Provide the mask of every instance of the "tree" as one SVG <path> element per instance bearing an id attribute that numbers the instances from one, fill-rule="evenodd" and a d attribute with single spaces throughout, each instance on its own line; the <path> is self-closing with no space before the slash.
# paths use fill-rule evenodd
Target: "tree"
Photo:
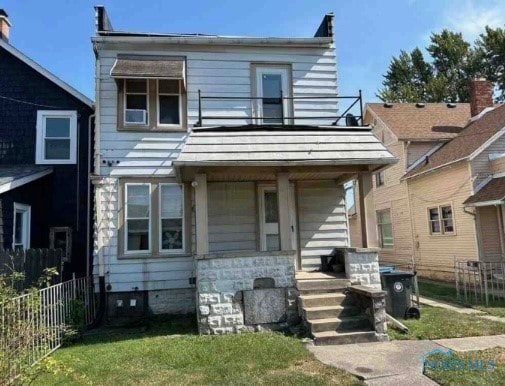
<path id="1" fill-rule="evenodd" d="M 402 50 L 399 56 L 393 58 L 382 83 L 383 87 L 378 91 L 377 96 L 385 102 L 469 102 L 469 81 L 477 76 L 483 76 L 496 83 L 501 93 L 497 99 L 505 99 L 505 31 L 499 28 L 495 29 L 487 27 L 485 33 L 481 34 L 473 47 L 463 38 L 462 34 L 445 29 L 440 33 L 432 33 L 430 39 L 431 43 L 426 49 L 431 61 L 426 61 L 421 50 L 417 47 L 410 53 Z"/>

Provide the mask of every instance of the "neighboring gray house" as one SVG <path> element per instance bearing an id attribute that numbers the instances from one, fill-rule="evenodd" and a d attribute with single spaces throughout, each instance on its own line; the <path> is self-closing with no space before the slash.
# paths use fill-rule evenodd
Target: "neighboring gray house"
<path id="1" fill-rule="evenodd" d="M 343 184 L 358 174 L 363 183 L 362 206 L 370 205 L 371 173 L 396 160 L 362 123 L 361 113 L 346 117 L 337 107 L 337 86 L 332 14 L 326 15 L 314 38 L 265 38 L 183 34 L 130 33 L 114 31 L 103 7 L 97 7 L 97 35 L 92 39 L 96 57 L 96 122 L 94 183 L 97 199 L 95 273 L 105 278 L 108 294 L 108 318 L 149 313 L 198 313 L 200 333 L 237 332 L 254 326 L 295 322 L 300 314 L 315 334 L 324 333 L 331 337 L 347 327 L 362 327 L 366 338 L 385 331 L 370 326 L 368 320 L 345 306 L 343 290 L 351 281 L 379 287 L 377 252 L 369 250 L 350 251 Z M 309 273 L 320 269 L 321 257 L 339 247 L 345 250 L 346 276 Z M 363 214 L 363 236 L 375 229 L 375 224 L 366 222 L 366 210 Z M 370 300 L 382 293 L 362 287 L 360 294 Z M 337 125 L 341 118 L 351 126 Z"/>

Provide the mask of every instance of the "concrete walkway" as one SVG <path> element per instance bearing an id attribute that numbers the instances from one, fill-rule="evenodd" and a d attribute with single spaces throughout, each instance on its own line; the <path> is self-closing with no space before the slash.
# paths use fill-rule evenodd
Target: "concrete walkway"
<path id="1" fill-rule="evenodd" d="M 437 384 L 422 374 L 422 361 L 423 355 L 435 349 L 462 351 L 479 350 L 500 346 L 505 348 L 505 335 L 449 339 L 444 339 L 433 341 L 428 340 L 410 341 L 398 341 L 327 346 L 317 346 L 309 345 L 308 349 L 314 354 L 317 359 L 326 364 L 343 369 L 361 378 L 369 385 L 377 386 L 382 385 L 435 385 Z"/>
<path id="2" fill-rule="evenodd" d="M 505 318 L 497 316 L 490 315 L 484 311 L 478 310 L 472 308 L 460 306 L 448 303 L 441 301 L 420 297 L 419 298 L 420 303 L 426 305 L 433 307 L 441 308 L 456 312 L 463 314 L 472 314 L 484 319 L 496 322 L 500 322 L 505 323 Z"/>

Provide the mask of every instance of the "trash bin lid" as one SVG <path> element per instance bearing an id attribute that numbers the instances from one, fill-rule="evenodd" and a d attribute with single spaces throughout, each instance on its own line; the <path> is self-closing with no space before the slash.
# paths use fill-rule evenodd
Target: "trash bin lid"
<path id="1" fill-rule="evenodd" d="M 395 271 L 395 267 L 390 265 L 381 265 L 380 263 L 379 268 L 379 272 L 382 273 L 389 273 Z"/>
<path id="2" fill-rule="evenodd" d="M 396 278 L 413 277 L 415 274 L 413 272 L 401 271 L 394 271 L 390 272 L 385 272 L 381 274 L 386 277 Z"/>

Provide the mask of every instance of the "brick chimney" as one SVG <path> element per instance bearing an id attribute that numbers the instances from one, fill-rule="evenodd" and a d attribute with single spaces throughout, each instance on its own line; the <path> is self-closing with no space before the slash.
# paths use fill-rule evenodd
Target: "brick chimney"
<path id="1" fill-rule="evenodd" d="M 485 108 L 489 107 L 493 107 L 493 83 L 483 78 L 479 78 L 471 81 L 470 86 L 470 98 L 471 116 L 473 117 L 477 115 L 482 112 Z"/>
<path id="2" fill-rule="evenodd" d="M 10 41 L 9 40 L 9 33 L 11 25 L 10 20 L 9 22 L 8 16 L 4 9 L 0 9 L 0 38 L 6 42 Z"/>

